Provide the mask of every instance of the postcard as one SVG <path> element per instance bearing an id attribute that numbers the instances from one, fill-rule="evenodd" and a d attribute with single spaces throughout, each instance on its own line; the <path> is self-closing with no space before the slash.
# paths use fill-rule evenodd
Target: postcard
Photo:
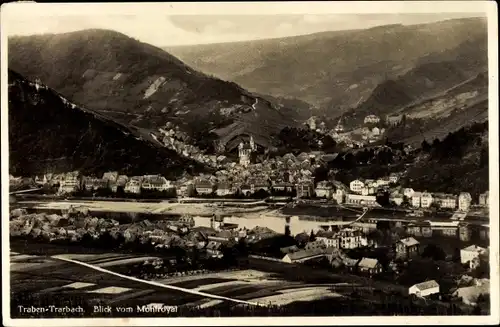
<path id="1" fill-rule="evenodd" d="M 7 326 L 276 325 L 499 324 L 498 163 L 498 21 L 495 1 L 302 2 L 122 3 L 11 3 L 1 6 L 2 74 L 2 215 L 3 323 Z"/>

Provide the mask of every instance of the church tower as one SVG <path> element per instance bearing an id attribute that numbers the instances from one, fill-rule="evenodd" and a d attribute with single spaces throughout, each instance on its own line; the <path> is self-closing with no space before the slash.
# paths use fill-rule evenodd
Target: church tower
<path id="1" fill-rule="evenodd" d="M 246 145 L 242 142 L 241 141 L 238 148 L 240 165 L 247 167 L 250 163 L 250 158 L 252 150 L 251 150 L 250 146 Z"/>

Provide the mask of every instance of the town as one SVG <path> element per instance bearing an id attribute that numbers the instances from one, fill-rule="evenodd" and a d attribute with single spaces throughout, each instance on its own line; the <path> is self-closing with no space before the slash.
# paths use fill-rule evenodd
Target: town
<path id="1" fill-rule="evenodd" d="M 177 253 L 174 265 L 168 258 L 151 271 L 140 267 L 131 270 L 143 278 L 170 276 L 237 265 L 242 267 L 241 256 L 249 256 L 259 260 L 312 266 L 378 280 L 388 280 L 399 286 L 406 285 L 404 294 L 450 301 L 459 297 L 466 306 L 483 305 L 489 291 L 488 276 L 489 230 L 487 217 L 489 204 L 488 191 L 473 200 L 470 193 L 448 194 L 404 188 L 397 184 L 401 175 L 393 174 L 376 180 L 354 179 L 347 185 L 333 179 L 315 183 L 313 174 L 325 153 L 288 154 L 260 163 L 252 163 L 252 151 L 256 147 L 251 136 L 248 144 L 242 142 L 238 145 L 239 162 L 228 164 L 213 175 L 203 175 L 171 181 L 160 175 L 128 176 L 115 172 L 107 172 L 100 176 L 85 176 L 76 171 L 63 174 L 47 174 L 30 178 L 10 178 L 11 186 L 24 184 L 28 192 L 13 192 L 20 200 L 31 197 L 48 198 L 51 202 L 60 199 L 81 199 L 123 201 L 151 200 L 184 203 L 232 203 L 237 207 L 257 201 L 259 205 L 279 205 L 282 216 L 281 230 L 264 225 L 248 228 L 241 221 L 248 218 L 229 217 L 225 214 L 213 214 L 201 226 L 191 214 L 157 219 L 152 215 L 142 221 L 132 222 L 98 216 L 83 205 L 56 213 L 18 208 L 11 212 L 11 237 L 35 239 L 42 242 L 112 247 L 167 255 Z M 315 213 L 319 206 L 336 207 L 344 218 L 336 222 L 335 214 L 319 220 Z M 440 238 L 440 245 L 451 241 L 456 247 L 444 250 L 432 240 Z M 309 207 L 309 215 L 293 215 L 293 210 Z M 430 271 L 428 276 L 412 274 L 416 267 Z M 297 229 L 298 221 L 310 221 L 303 230 Z M 43 191 L 44 195 L 30 195 L 30 186 L 36 192 Z M 204 264 L 193 263 L 193 257 Z"/>

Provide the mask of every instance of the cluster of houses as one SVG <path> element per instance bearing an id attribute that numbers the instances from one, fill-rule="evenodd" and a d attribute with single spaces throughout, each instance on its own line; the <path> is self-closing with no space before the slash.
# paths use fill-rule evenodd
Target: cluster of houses
<path id="1" fill-rule="evenodd" d="M 457 210 L 466 212 L 470 209 L 472 202 L 472 197 L 470 193 L 462 191 L 459 195 L 440 193 L 421 192 L 415 191 L 411 188 L 405 188 L 393 187 L 390 196 L 390 201 L 396 205 L 402 205 L 406 200 L 411 207 L 418 208 L 429 208 L 434 206 L 438 208 Z M 350 182 L 349 186 L 349 190 L 353 193 L 361 196 L 354 197 L 347 195 L 346 200 L 347 203 L 375 203 L 375 195 L 380 188 L 389 189 L 390 185 L 395 186 L 399 179 L 399 174 L 391 174 L 390 176 L 376 180 L 370 179 L 357 179 Z M 479 196 L 479 205 L 484 206 L 489 206 L 489 192 L 485 192 Z"/>
<path id="2" fill-rule="evenodd" d="M 347 256 L 343 250 L 363 247 L 371 245 L 360 229 L 348 227 L 336 233 L 326 231 L 317 233 L 315 240 L 307 243 L 303 249 L 293 246 L 280 249 L 284 255 L 281 261 L 292 264 L 303 263 L 308 261 L 326 258 L 333 267 L 342 268 L 348 272 L 372 277 L 385 271 L 383 267 L 377 258 L 364 257 L 357 259 L 353 259 Z M 420 242 L 411 236 L 396 241 L 394 245 L 395 259 L 405 262 L 421 256 L 422 250 Z M 480 258 L 488 255 L 489 250 L 476 245 L 470 245 L 460 250 L 460 262 L 471 270 L 476 269 L 481 263 Z M 451 296 L 462 298 L 464 303 L 474 305 L 479 294 L 488 294 L 489 290 L 483 285 L 489 285 L 488 279 L 479 283 L 457 288 Z M 435 280 L 426 280 L 408 287 L 408 294 L 423 298 L 435 294 L 440 294 L 440 284 Z M 391 262 L 387 268 L 398 273 L 395 263 Z"/>
<path id="3" fill-rule="evenodd" d="M 296 157 L 291 154 L 285 155 L 281 162 L 274 161 L 266 170 L 263 165 L 253 165 L 242 171 L 218 171 L 216 175 L 205 176 L 201 175 L 192 179 L 185 178 L 177 181 L 171 181 L 160 175 L 128 176 L 122 175 L 117 172 L 105 172 L 101 178 L 84 176 L 77 171 L 61 174 L 47 174 L 35 177 L 34 183 L 39 184 L 58 185 L 61 194 L 74 192 L 83 189 L 87 191 L 108 188 L 115 193 L 118 187 L 122 187 L 125 193 L 139 194 L 144 190 L 171 191 L 179 196 L 203 195 L 228 196 L 239 194 L 249 196 L 261 191 L 271 194 L 294 195 L 298 198 L 321 198 L 332 199 L 339 203 L 364 206 L 377 206 L 376 194 L 381 189 L 388 190 L 390 194 L 389 201 L 398 207 L 405 202 L 409 207 L 427 209 L 432 207 L 468 212 L 472 203 L 472 197 L 470 193 L 462 192 L 458 195 L 415 191 L 411 188 L 403 188 L 396 186 L 401 174 L 393 173 L 386 177 L 376 179 L 355 179 L 347 186 L 338 181 L 321 181 L 315 184 L 312 175 L 314 169 L 311 165 L 314 159 L 321 160 L 313 154 L 304 153 Z M 290 167 L 305 162 L 309 168 L 299 167 L 295 170 L 290 170 L 285 173 L 277 167 L 284 162 Z M 485 207 L 489 206 L 489 191 L 479 195 L 478 205 Z M 15 182 L 16 178 L 12 177 L 10 182 Z"/>

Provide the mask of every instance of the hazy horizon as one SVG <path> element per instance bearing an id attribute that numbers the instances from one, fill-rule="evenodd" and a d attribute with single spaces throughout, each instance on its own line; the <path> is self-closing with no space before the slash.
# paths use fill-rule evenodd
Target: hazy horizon
<path id="1" fill-rule="evenodd" d="M 8 37 L 48 34 L 59 34 L 90 29 L 106 29 L 116 31 L 150 44 L 161 47 L 238 42 L 289 37 L 332 31 L 359 29 L 364 29 L 393 24 L 412 25 L 422 24 L 462 18 L 485 17 L 475 13 L 441 13 L 437 14 L 417 13 L 403 14 L 335 14 L 313 15 L 291 15 L 287 14 L 267 15 L 166 15 L 158 14 L 154 17 L 142 15 L 77 16 L 59 17 L 49 17 L 45 16 L 37 17 L 37 24 L 28 23 L 33 17 L 8 19 Z"/>

